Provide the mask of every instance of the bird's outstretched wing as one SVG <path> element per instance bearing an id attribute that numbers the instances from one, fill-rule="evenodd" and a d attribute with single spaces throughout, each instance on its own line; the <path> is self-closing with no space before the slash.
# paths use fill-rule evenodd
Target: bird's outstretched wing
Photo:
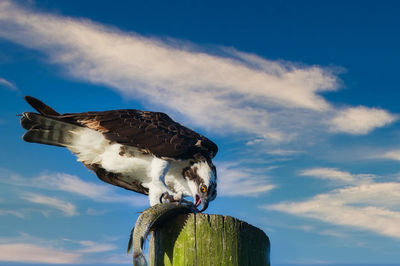
<path id="1" fill-rule="evenodd" d="M 207 138 L 181 125 L 170 118 L 167 114 L 159 112 L 142 111 L 133 109 L 126 109 L 124 110 L 117 110 L 98 112 L 75 113 L 59 115 L 56 117 L 63 121 L 87 127 L 102 132 L 106 139 L 125 145 L 133 146 L 142 149 L 144 152 L 149 153 L 161 158 L 188 159 L 193 158 L 194 155 L 209 158 L 213 158 L 216 154 L 218 150 L 217 145 Z"/>

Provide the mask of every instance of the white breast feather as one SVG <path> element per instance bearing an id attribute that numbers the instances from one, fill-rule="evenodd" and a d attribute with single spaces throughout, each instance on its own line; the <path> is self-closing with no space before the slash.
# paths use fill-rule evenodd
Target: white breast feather
<path id="1" fill-rule="evenodd" d="M 177 192 L 175 193 L 181 192 L 186 196 L 191 196 L 191 194 L 189 186 L 187 180 L 183 178 L 182 173 L 183 169 L 189 166 L 191 161 L 187 160 L 182 160 L 184 161 L 178 161 L 172 162 L 170 168 L 165 177 L 165 183 L 172 191 Z"/>
<path id="2" fill-rule="evenodd" d="M 73 141 L 73 145 L 66 147 L 78 156 L 78 160 L 87 164 L 99 164 L 101 167 L 110 172 L 123 174 L 123 179 L 134 179 L 141 182 L 147 188 L 151 181 L 151 163 L 154 157 L 152 155 L 144 154 L 137 148 L 129 146 L 127 156 L 121 156 L 120 153 L 122 145 L 117 143 L 111 143 L 104 137 L 102 133 L 88 128 L 83 128 L 78 131 L 73 132 L 76 136 Z M 165 176 L 164 182 L 174 192 L 181 192 L 185 195 L 191 195 L 187 180 L 183 178 L 182 173 L 183 168 L 189 166 L 189 159 L 182 161 L 171 161 L 169 169 Z"/>
<path id="3" fill-rule="evenodd" d="M 102 133 L 88 128 L 81 128 L 78 132 L 74 132 L 76 135 L 72 145 L 67 147 L 69 149 L 78 156 L 78 160 L 87 164 L 99 164 L 103 168 L 109 172 L 125 174 L 137 177 L 138 180 L 145 181 L 148 177 L 148 173 L 150 170 L 150 164 L 153 156 L 141 153 L 137 148 L 131 147 L 130 152 L 131 156 L 121 156 L 120 153 L 122 145 L 117 143 L 110 143 L 103 135 Z"/>

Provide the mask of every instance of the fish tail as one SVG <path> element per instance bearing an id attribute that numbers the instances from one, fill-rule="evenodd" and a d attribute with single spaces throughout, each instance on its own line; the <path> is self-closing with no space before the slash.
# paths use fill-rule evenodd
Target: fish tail
<path id="1" fill-rule="evenodd" d="M 130 236 L 127 249 L 127 255 L 129 254 L 132 248 L 133 240 L 133 236 L 134 228 L 136 227 L 133 227 L 130 233 Z"/>
<path id="2" fill-rule="evenodd" d="M 143 252 L 139 253 L 138 255 L 133 257 L 133 265 L 136 266 L 147 266 L 147 262 L 145 256 L 144 256 Z"/>

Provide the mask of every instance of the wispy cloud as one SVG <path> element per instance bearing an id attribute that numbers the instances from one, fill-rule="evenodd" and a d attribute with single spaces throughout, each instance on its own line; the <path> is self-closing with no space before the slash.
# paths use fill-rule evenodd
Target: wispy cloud
<path id="1" fill-rule="evenodd" d="M 329 236 L 337 238 L 348 238 L 349 236 L 349 235 L 343 232 L 336 230 L 328 229 L 326 230 L 320 231 L 318 234 L 326 236 Z"/>
<path id="2" fill-rule="evenodd" d="M 400 204 L 400 183 L 394 182 L 385 182 L 379 183 L 372 180 L 364 184 L 360 184 L 358 176 L 346 172 L 342 172 L 336 169 L 318 168 L 303 171 L 302 174 L 328 179 L 333 179 L 354 184 L 344 188 L 332 190 L 331 192 L 317 195 L 308 200 L 297 202 L 283 202 L 276 204 L 268 205 L 264 205 L 263 208 L 287 213 L 294 215 L 312 218 L 336 225 L 349 226 L 360 229 L 367 230 L 383 235 L 400 239 L 400 212 L 398 208 Z"/>
<path id="3" fill-rule="evenodd" d="M 148 204 L 148 200 L 146 196 L 139 195 L 133 192 L 131 196 L 120 195 L 115 190 L 119 189 L 107 184 L 99 184 L 92 182 L 85 181 L 74 175 L 70 175 L 65 173 L 45 173 L 35 177 L 24 177 L 13 172 L 4 169 L 0 169 L 0 182 L 17 186 L 31 187 L 49 190 L 63 191 L 86 197 L 98 202 L 117 203 L 122 203 L 126 205 L 137 206 L 144 206 Z M 271 184 L 266 174 L 269 169 L 273 169 L 274 167 L 265 168 L 267 167 L 250 169 L 239 164 L 225 163 L 218 164 L 218 196 L 258 196 L 259 194 L 268 192 L 276 187 L 274 184 Z M 95 215 L 99 215 L 104 214 L 104 210 L 101 211 L 97 210 L 89 209 L 86 214 Z M 26 195 L 24 199 L 29 199 Z"/>
<path id="4" fill-rule="evenodd" d="M 218 196 L 245 196 L 254 197 L 259 195 L 259 194 L 268 192 L 276 187 L 274 184 L 271 184 L 266 175 L 266 173 L 258 173 L 248 168 L 240 167 L 240 165 L 228 164 L 224 164 L 218 165 Z"/>
<path id="5" fill-rule="evenodd" d="M 115 250 L 119 247 L 112 243 L 115 239 L 108 239 L 106 244 L 102 241 L 81 240 L 63 239 L 54 240 L 35 237 L 25 233 L 20 233 L 20 235 L 15 237 L 0 237 L 0 262 L 29 263 L 36 263 L 41 264 L 45 263 L 56 264 L 84 264 L 88 263 L 93 264 L 99 264 L 108 263 L 108 258 L 112 257 L 116 259 L 117 255 L 109 252 Z M 121 259 L 126 257 L 126 255 L 121 253 Z"/>
<path id="6" fill-rule="evenodd" d="M 98 202 L 119 203 L 123 203 L 127 205 L 136 206 L 143 206 L 149 203 L 145 197 L 132 192 L 133 196 L 126 196 L 118 194 L 112 186 L 107 184 L 99 184 L 92 182 L 85 181 L 76 176 L 63 173 L 47 173 L 34 177 L 27 178 L 10 171 L 4 169 L 0 169 L 0 182 L 20 186 L 25 186 L 38 188 L 48 190 L 54 190 L 63 191 L 86 197 Z"/>
<path id="7" fill-rule="evenodd" d="M 344 109 L 338 112 L 334 118 L 329 121 L 330 129 L 335 132 L 347 133 L 355 135 L 363 135 L 367 134 L 376 128 L 385 126 L 397 120 L 397 116 L 391 114 L 384 110 L 376 108 L 369 108 L 362 106 L 358 106 Z"/>
<path id="8" fill-rule="evenodd" d="M 56 173 L 52 174 L 44 174 L 39 176 L 36 181 L 39 184 L 45 185 L 53 189 L 60 190 L 76 194 L 87 197 L 95 201 L 113 203 L 117 202 L 135 206 L 142 206 L 147 204 L 147 200 L 144 196 L 140 196 L 133 192 L 132 191 L 133 196 L 127 196 L 119 195 L 111 185 L 96 184 L 96 183 L 84 181 L 76 176 L 63 173 Z"/>
<path id="9" fill-rule="evenodd" d="M 101 216 L 107 213 L 108 212 L 110 211 L 103 209 L 98 210 L 100 209 L 89 208 L 86 210 L 86 214 L 91 215 L 96 215 Z"/>
<path id="10" fill-rule="evenodd" d="M 9 89 L 13 91 L 18 91 L 18 89 L 16 85 L 9 81 L 5 79 L 0 77 L 0 87 L 4 87 Z"/>
<path id="11" fill-rule="evenodd" d="M 389 124 L 393 120 L 390 114 L 382 110 L 360 107 L 354 108 L 363 112 L 364 124 L 346 124 L 347 120 L 343 116 L 353 110 L 336 108 L 321 96 L 321 92 L 338 90 L 338 84 L 335 70 L 318 66 L 304 66 L 287 62 L 267 60 L 256 55 L 219 47 L 208 53 L 202 48 L 175 40 L 163 40 L 145 37 L 132 33 L 126 33 L 85 20 L 45 14 L 21 7 L 10 1 L 1 1 L 0 6 L 0 37 L 40 51 L 48 55 L 51 61 L 64 67 L 69 75 L 84 81 L 110 86 L 125 96 L 132 98 L 140 98 L 183 117 L 189 123 L 218 131 L 223 128 L 225 132 L 241 132 L 276 143 L 290 141 L 303 131 L 312 132 L 318 130 L 326 133 L 330 126 L 332 131 L 354 134 L 365 134 L 377 127 Z M 327 127 L 325 121 L 332 121 Z"/>
<path id="12" fill-rule="evenodd" d="M 79 252 L 84 253 L 93 253 L 104 252 L 113 250 L 117 249 L 117 246 L 113 244 L 108 244 L 85 240 L 86 241 L 79 241 L 79 244 L 82 245 L 82 248 L 80 248 Z"/>
<path id="13" fill-rule="evenodd" d="M 24 216 L 25 216 L 23 212 L 14 210 L 4 209 L 0 209 L 0 216 L 5 215 L 12 215 L 20 218 L 24 218 Z"/>
<path id="14" fill-rule="evenodd" d="M 89 253 L 94 253 L 105 252 L 114 250 L 118 248 L 115 244 L 109 243 L 116 240 L 115 239 L 114 237 L 113 239 L 109 238 L 107 243 L 96 241 L 85 240 L 81 240 L 63 239 L 63 241 L 68 242 L 74 244 L 77 253 L 84 253 L 82 254 Z"/>
<path id="15" fill-rule="evenodd" d="M 386 159 L 400 161 L 400 150 L 398 149 L 394 149 L 396 150 L 392 150 L 384 152 L 377 153 L 371 157 L 374 158 Z"/>
<path id="16" fill-rule="evenodd" d="M 69 202 L 64 201 L 54 197 L 50 197 L 38 194 L 30 193 L 25 193 L 20 197 L 30 202 L 44 205 L 57 209 L 63 212 L 64 212 L 65 216 L 74 216 L 78 215 L 78 213 L 75 205 Z"/>
<path id="17" fill-rule="evenodd" d="M 340 184 L 351 184 L 370 183 L 375 176 L 371 174 L 352 174 L 348 172 L 339 170 L 335 168 L 312 168 L 310 169 L 302 170 L 300 173 L 301 176 L 306 176 L 338 182 Z"/>
<path id="18" fill-rule="evenodd" d="M 62 264 L 77 263 L 80 259 L 81 255 L 74 252 L 65 251 L 57 249 L 47 246 L 36 245 L 34 244 L 20 243 L 15 243 L 0 244 L 0 261 L 7 262 L 32 263 L 43 263 Z"/>

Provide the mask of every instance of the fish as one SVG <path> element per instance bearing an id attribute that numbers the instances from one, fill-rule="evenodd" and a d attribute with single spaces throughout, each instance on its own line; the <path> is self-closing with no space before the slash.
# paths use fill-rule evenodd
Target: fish
<path id="1" fill-rule="evenodd" d="M 150 232 L 163 223 L 167 219 L 179 214 L 192 213 L 198 213 L 198 210 L 191 205 L 174 202 L 168 202 L 155 205 L 144 210 L 138 218 L 134 227 L 131 231 L 127 252 L 128 254 L 132 248 L 133 254 L 133 266 L 147 266 L 147 262 L 145 257 L 143 253 L 143 247 L 146 240 Z"/>

